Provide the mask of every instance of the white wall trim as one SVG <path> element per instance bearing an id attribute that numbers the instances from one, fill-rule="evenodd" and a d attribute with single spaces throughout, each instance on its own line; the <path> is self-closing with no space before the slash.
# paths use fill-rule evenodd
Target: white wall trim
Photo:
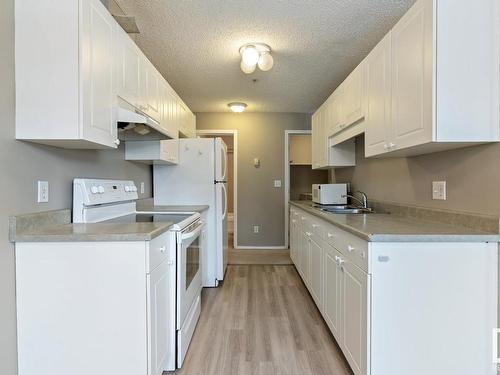
<path id="1" fill-rule="evenodd" d="M 235 250 L 254 250 L 252 249 L 259 250 L 288 250 L 288 247 L 280 246 L 239 246 L 236 248 L 235 246 Z"/>
<path id="2" fill-rule="evenodd" d="M 284 240 L 285 246 L 284 248 L 289 249 L 289 216 L 288 212 L 290 189 L 290 165 L 289 161 L 290 157 L 289 155 L 290 147 L 290 135 L 312 134 L 312 130 L 285 130 L 285 154 L 284 158 L 285 172 L 284 204 L 285 228 L 285 236 Z"/>
<path id="3" fill-rule="evenodd" d="M 238 224 L 237 226 L 238 217 L 237 213 L 238 201 L 238 160 L 238 130 L 233 129 L 225 130 L 216 130 L 209 129 L 205 130 L 197 130 L 197 135 L 211 135 L 216 136 L 233 135 L 233 181 L 233 198 L 234 216 L 233 227 L 234 233 L 233 242 L 233 246 L 235 249 L 238 248 Z"/>

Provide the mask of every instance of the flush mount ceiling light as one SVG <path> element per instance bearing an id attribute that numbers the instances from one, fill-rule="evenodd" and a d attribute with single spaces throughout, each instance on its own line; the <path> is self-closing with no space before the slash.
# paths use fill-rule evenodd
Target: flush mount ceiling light
<path id="1" fill-rule="evenodd" d="M 274 62 L 273 58 L 271 54 L 271 49 L 268 45 L 261 43 L 249 43 L 242 46 L 239 51 L 242 58 L 240 66 L 242 71 L 247 74 L 250 74 L 254 72 L 257 66 L 263 71 L 269 71 L 273 66 Z"/>
<path id="2" fill-rule="evenodd" d="M 246 103 L 238 102 L 231 102 L 233 103 L 229 103 L 228 106 L 233 112 L 237 113 L 241 113 L 246 109 L 247 105 Z"/>

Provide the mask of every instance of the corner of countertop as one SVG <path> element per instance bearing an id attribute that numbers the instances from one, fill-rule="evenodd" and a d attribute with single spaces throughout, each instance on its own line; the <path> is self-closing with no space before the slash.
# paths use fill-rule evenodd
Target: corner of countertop
<path id="1" fill-rule="evenodd" d="M 17 234 L 27 232 L 33 231 L 33 229 L 41 226 L 54 225 L 62 225 L 71 223 L 71 218 L 72 214 L 70 209 L 62 209 L 58 210 L 55 210 L 9 216 L 9 242 L 16 242 Z"/>

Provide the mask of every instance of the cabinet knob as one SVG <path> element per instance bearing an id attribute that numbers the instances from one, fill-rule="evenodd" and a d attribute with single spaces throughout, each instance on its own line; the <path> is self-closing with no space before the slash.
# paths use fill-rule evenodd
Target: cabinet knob
<path id="1" fill-rule="evenodd" d="M 312 233 L 310 232 L 306 232 L 306 235 L 309 237 L 311 237 Z"/>
<path id="2" fill-rule="evenodd" d="M 313 228 L 317 228 L 320 226 L 317 224 L 313 224 L 312 226 Z"/>
<path id="3" fill-rule="evenodd" d="M 168 265 L 172 265 L 175 263 L 171 260 L 168 260 L 167 263 Z"/>
<path id="4" fill-rule="evenodd" d="M 115 139 L 117 140 L 114 140 L 114 144 L 118 146 L 119 144 L 120 146 L 120 142 L 121 143 L 119 139 Z"/>
<path id="5" fill-rule="evenodd" d="M 384 144 L 384 148 L 385 150 L 389 150 L 389 145 L 388 144 Z"/>
<path id="6" fill-rule="evenodd" d="M 163 247 L 159 247 L 161 248 L 159 249 L 161 253 L 165 253 L 166 251 L 166 246 L 161 246 Z"/>
<path id="7" fill-rule="evenodd" d="M 396 147 L 396 144 L 392 143 L 390 143 L 389 146 L 390 149 L 392 149 Z"/>
<path id="8" fill-rule="evenodd" d="M 333 238 L 335 236 L 331 233 L 327 233 L 327 237 L 329 238 Z"/>
<path id="9" fill-rule="evenodd" d="M 356 249 L 352 246 L 348 245 L 347 249 L 349 253 L 350 252 L 352 252 Z"/>

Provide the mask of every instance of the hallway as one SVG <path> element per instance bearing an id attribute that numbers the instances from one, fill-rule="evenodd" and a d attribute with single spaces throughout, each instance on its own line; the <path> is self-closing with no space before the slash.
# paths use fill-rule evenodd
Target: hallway
<path id="1" fill-rule="evenodd" d="M 235 265 L 230 265 L 227 270 L 225 282 L 218 288 L 202 290 L 202 313 L 183 368 L 177 374 L 215 375 L 230 374 L 252 375 L 261 374 L 302 375 L 316 374 L 329 375 L 338 375 L 351 374 L 347 364 L 302 282 L 293 266 Z"/>

